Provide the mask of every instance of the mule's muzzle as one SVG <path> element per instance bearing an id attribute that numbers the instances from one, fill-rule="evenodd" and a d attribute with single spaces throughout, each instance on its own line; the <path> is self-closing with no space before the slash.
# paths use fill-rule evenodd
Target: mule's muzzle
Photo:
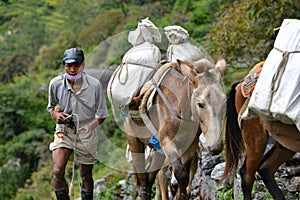
<path id="1" fill-rule="evenodd" d="M 201 133 L 199 138 L 200 144 L 203 148 L 211 154 L 213 155 L 217 155 L 221 153 L 223 150 L 223 148 L 224 146 L 222 141 L 213 145 L 210 145 L 205 137 L 203 133 Z"/>

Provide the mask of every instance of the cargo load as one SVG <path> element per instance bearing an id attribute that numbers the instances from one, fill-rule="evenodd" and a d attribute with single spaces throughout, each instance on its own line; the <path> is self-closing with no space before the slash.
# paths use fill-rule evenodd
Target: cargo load
<path id="1" fill-rule="evenodd" d="M 118 113 L 127 107 L 132 100 L 132 99 L 139 91 L 143 84 L 151 78 L 156 71 L 159 63 L 161 59 L 161 53 L 158 47 L 152 43 L 161 41 L 161 36 L 159 31 L 157 27 L 147 18 L 140 21 L 136 30 L 129 32 L 128 38 L 128 42 L 134 46 L 126 52 L 122 58 L 122 62 L 117 68 L 110 79 L 108 85 L 107 90 L 108 98 L 112 105 L 113 112 L 116 120 L 119 118 Z"/>
<path id="2" fill-rule="evenodd" d="M 278 120 L 287 124 L 295 124 L 300 131 L 300 86 L 299 88 L 300 80 L 300 20 L 292 19 L 284 19 L 274 43 L 274 47 L 271 51 L 266 59 L 259 78 L 250 99 L 248 106 L 249 112 L 248 116 L 253 116 L 253 113 L 263 118 L 270 120 Z M 243 117 L 247 119 L 247 116 Z"/>

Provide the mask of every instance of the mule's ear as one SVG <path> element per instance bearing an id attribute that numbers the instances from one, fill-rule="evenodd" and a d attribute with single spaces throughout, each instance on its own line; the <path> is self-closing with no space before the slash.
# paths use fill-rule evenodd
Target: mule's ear
<path id="1" fill-rule="evenodd" d="M 218 60 L 216 64 L 215 68 L 218 69 L 222 77 L 224 74 L 224 72 L 226 68 L 226 65 L 225 54 L 222 54 Z"/>
<path id="2" fill-rule="evenodd" d="M 196 79 L 195 79 L 197 75 L 197 74 L 194 69 L 190 67 L 192 66 L 190 66 L 185 62 L 178 59 L 177 58 L 177 62 L 179 67 L 179 71 L 185 76 L 196 86 Z"/>

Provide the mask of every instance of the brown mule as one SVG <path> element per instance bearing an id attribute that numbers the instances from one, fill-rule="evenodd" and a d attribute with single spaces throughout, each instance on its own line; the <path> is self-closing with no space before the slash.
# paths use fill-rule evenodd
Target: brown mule
<path id="1" fill-rule="evenodd" d="M 172 63 L 172 67 L 165 75 L 159 87 L 172 108 L 169 107 L 163 97 L 157 94 L 155 96 L 149 111 L 148 115 L 153 125 L 158 132 L 158 138 L 164 154 L 156 152 L 154 153 L 150 167 L 147 168 L 144 153 L 145 145 L 149 145 L 150 132 L 141 119 L 134 119 L 128 114 L 124 126 L 124 131 L 127 137 L 130 150 L 132 154 L 132 162 L 140 187 L 140 195 L 143 200 L 147 200 L 151 199 L 152 186 L 155 180 L 157 172 L 161 169 L 166 157 L 168 165 L 170 164 L 178 183 L 178 187 L 176 195 L 174 199 L 189 199 L 190 194 L 189 187 L 197 168 L 194 166 L 195 158 L 198 154 L 199 148 L 199 137 L 202 133 L 201 141 L 203 146 L 213 152 L 219 153 L 223 150 L 222 135 L 222 122 L 225 112 L 226 95 L 222 83 L 222 76 L 227 64 L 222 56 L 215 65 L 206 59 L 202 59 L 196 62 L 179 61 Z"/>
<path id="2" fill-rule="evenodd" d="M 226 117 L 226 167 L 223 175 L 223 179 L 227 177 L 231 172 L 234 174 L 236 173 L 240 156 L 245 150 L 246 154 L 245 159 L 243 164 L 239 171 L 241 177 L 242 185 L 241 185 L 244 197 L 244 200 L 252 200 L 251 193 L 255 178 L 255 173 L 258 172 L 271 195 L 276 200 L 284 200 L 285 198 L 282 192 L 276 183 L 274 176 L 275 173 L 279 167 L 281 165 L 295 154 L 295 153 L 300 151 L 300 134 L 295 125 L 290 125 L 284 124 L 278 121 L 270 121 L 260 118 L 254 118 L 247 120 L 241 120 L 241 130 L 238 123 L 238 114 L 242 108 L 247 99 L 242 95 L 241 84 L 234 82 L 228 95 Z M 271 149 L 264 155 L 269 137 L 268 132 L 275 140 L 275 142 Z"/>

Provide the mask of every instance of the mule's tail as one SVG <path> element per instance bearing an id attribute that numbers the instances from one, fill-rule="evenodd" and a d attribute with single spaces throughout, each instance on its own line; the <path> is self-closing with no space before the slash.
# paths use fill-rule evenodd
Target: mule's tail
<path id="1" fill-rule="evenodd" d="M 226 131 L 225 135 L 226 149 L 226 161 L 225 168 L 224 172 L 220 181 L 222 181 L 231 173 L 236 174 L 240 155 L 241 153 L 244 149 L 244 145 L 241 133 L 241 130 L 238 123 L 238 114 L 236 110 L 235 102 L 236 90 L 236 86 L 240 83 L 238 82 L 233 84 L 227 98 L 226 117 Z"/>

